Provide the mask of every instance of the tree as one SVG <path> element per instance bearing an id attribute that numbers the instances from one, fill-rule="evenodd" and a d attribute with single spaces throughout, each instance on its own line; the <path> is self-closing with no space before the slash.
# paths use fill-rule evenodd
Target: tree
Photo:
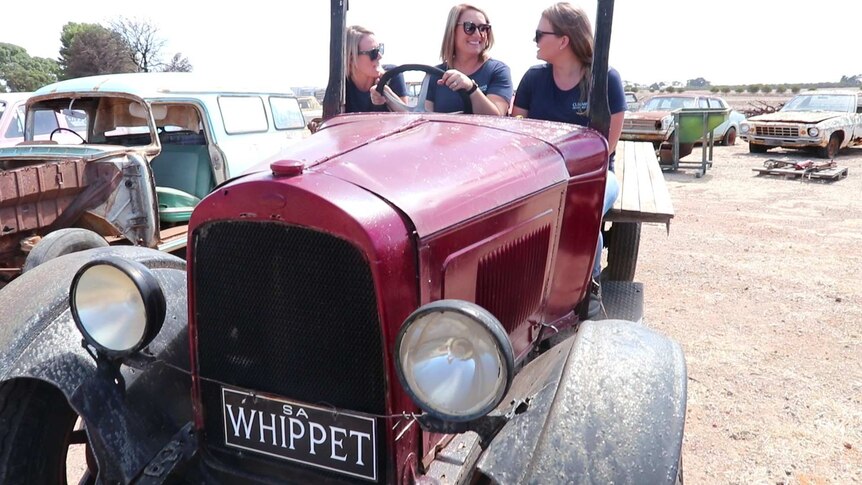
<path id="1" fill-rule="evenodd" d="M 781 94 L 785 93 L 787 89 L 786 86 L 782 85 L 781 85 L 776 88 L 776 92 L 780 94 Z"/>
<path id="2" fill-rule="evenodd" d="M 163 64 L 161 60 L 161 53 L 166 41 L 159 36 L 158 28 L 148 20 L 141 20 L 133 18 L 120 17 L 110 22 L 110 28 L 120 36 L 127 46 L 132 60 L 137 66 L 139 72 L 145 72 L 158 71 Z"/>
<path id="3" fill-rule="evenodd" d="M 733 90 L 737 93 L 743 93 L 745 90 L 746 89 L 742 86 L 738 86 Z"/>
<path id="4" fill-rule="evenodd" d="M 798 86 L 794 86 L 791 88 L 791 92 L 794 94 L 795 94 L 799 93 L 801 88 Z"/>
<path id="5" fill-rule="evenodd" d="M 0 43 L 0 79 L 5 80 L 6 87 L 14 92 L 16 91 L 23 92 L 35 90 L 42 86 L 56 81 L 59 69 L 57 62 L 50 59 L 29 56 L 24 48 L 12 44 Z"/>
<path id="6" fill-rule="evenodd" d="M 724 94 L 726 94 L 730 93 L 731 89 L 729 86 L 725 86 L 721 88 L 721 92 Z"/>
<path id="7" fill-rule="evenodd" d="M 67 79 L 71 78 L 103 74 L 135 72 L 138 68 L 131 60 L 128 49 L 122 38 L 116 33 L 101 26 L 90 24 L 88 28 L 75 32 L 62 60 L 63 66 L 63 77 Z"/>
<path id="8" fill-rule="evenodd" d="M 756 84 L 752 84 L 748 86 L 747 90 L 751 93 L 757 93 L 760 91 L 761 87 L 760 85 Z"/>
<path id="9" fill-rule="evenodd" d="M 183 57 L 181 53 L 176 53 L 168 64 L 164 66 L 163 71 L 166 72 L 190 72 L 194 69 L 187 57 Z"/>
<path id="10" fill-rule="evenodd" d="M 761 89 L 761 92 L 766 93 L 771 93 L 773 89 L 772 86 L 768 85 L 763 85 Z"/>
<path id="11" fill-rule="evenodd" d="M 711 83 L 705 79 L 701 77 L 694 79 L 687 80 L 686 87 L 693 88 L 705 88 L 711 86 Z"/>

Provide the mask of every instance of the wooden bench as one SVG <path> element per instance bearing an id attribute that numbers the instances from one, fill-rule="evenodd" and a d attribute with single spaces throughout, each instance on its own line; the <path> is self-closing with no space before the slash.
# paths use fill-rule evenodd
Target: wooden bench
<path id="1" fill-rule="evenodd" d="M 636 266 L 640 237 L 641 223 L 664 223 L 669 228 L 670 221 L 675 215 L 669 192 L 652 143 L 648 142 L 620 141 L 616 148 L 615 173 L 620 185 L 619 196 L 604 220 L 613 223 L 605 238 L 605 244 L 608 248 L 608 266 L 603 272 L 603 279 L 610 281 L 633 281 Z"/>

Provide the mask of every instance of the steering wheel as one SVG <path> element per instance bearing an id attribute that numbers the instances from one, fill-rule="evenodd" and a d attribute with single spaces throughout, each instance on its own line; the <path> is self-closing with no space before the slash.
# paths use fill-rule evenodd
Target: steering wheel
<path id="1" fill-rule="evenodd" d="M 377 85 L 377 92 L 385 97 L 389 101 L 400 107 L 403 111 L 412 112 L 425 112 L 425 101 L 427 97 L 428 85 L 432 76 L 443 77 L 444 71 L 440 69 L 429 65 L 413 64 L 404 64 L 391 69 L 385 72 L 381 77 Z M 423 82 L 417 103 L 415 107 L 411 107 L 404 103 L 399 99 L 384 91 L 385 86 L 397 75 L 407 71 L 421 71 L 427 74 Z M 461 97 L 464 105 L 463 114 L 473 114 L 473 109 L 471 100 L 465 89 L 457 91 Z"/>
<path id="2" fill-rule="evenodd" d="M 80 134 L 73 130 L 65 127 L 58 127 L 51 132 L 48 139 L 53 140 L 54 133 L 55 134 L 62 131 L 66 131 L 70 132 L 74 134 L 80 139 L 82 143 L 86 144 L 87 142 L 86 141 Z"/>

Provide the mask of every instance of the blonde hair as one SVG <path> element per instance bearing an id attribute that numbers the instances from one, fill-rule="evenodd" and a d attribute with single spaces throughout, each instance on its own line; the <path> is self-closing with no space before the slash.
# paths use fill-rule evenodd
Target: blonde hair
<path id="1" fill-rule="evenodd" d="M 479 8 L 469 4 L 460 4 L 453 7 L 450 11 L 447 20 L 440 52 L 440 59 L 451 68 L 455 58 L 455 41 L 456 29 L 459 27 L 458 22 L 459 18 L 464 11 L 471 10 L 475 11 L 484 16 L 487 23 L 491 23 L 487 14 Z M 486 33 L 485 40 L 485 45 L 480 55 L 483 62 L 489 58 L 488 52 L 494 43 L 494 39 L 493 28 Z"/>
<path id="2" fill-rule="evenodd" d="M 592 76 L 592 64 L 594 44 L 592 28 L 589 20 L 583 9 L 564 2 L 559 2 L 545 9 L 542 14 L 543 18 L 547 19 L 556 34 L 568 37 L 571 50 L 584 67 L 584 75 L 578 85 L 581 93 L 581 101 L 587 100 L 590 91 Z"/>
<path id="3" fill-rule="evenodd" d="M 345 47 L 344 57 L 347 70 L 346 77 L 350 78 L 358 67 L 358 60 L 360 48 L 359 45 L 364 36 L 373 35 L 375 33 L 359 25 L 353 25 L 346 28 L 344 45 Z"/>

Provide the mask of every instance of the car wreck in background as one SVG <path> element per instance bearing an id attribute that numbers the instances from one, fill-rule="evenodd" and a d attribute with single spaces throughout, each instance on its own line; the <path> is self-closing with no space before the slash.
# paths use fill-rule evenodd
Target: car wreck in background
<path id="1" fill-rule="evenodd" d="M 750 117 L 747 122 L 742 124 L 740 132 L 743 139 L 748 142 L 750 153 L 764 153 L 771 148 L 777 147 L 815 150 L 821 158 L 835 158 L 841 148 L 862 145 L 862 99 L 857 93 L 843 92 L 821 92 L 800 93 L 786 103 L 779 112 Z"/>
<path id="2" fill-rule="evenodd" d="M 169 251 L 182 251 L 186 243 L 185 227 L 195 205 L 217 185 L 307 134 L 304 117 L 292 93 L 256 92 L 210 87 L 194 75 L 182 73 L 145 73 L 101 76 L 64 81 L 44 87 L 30 97 L 24 110 L 21 97 L 12 106 L 6 133 L 14 131 L 23 140 L 0 151 L 0 285 L 21 273 L 59 255 L 109 244 L 132 244 Z"/>

